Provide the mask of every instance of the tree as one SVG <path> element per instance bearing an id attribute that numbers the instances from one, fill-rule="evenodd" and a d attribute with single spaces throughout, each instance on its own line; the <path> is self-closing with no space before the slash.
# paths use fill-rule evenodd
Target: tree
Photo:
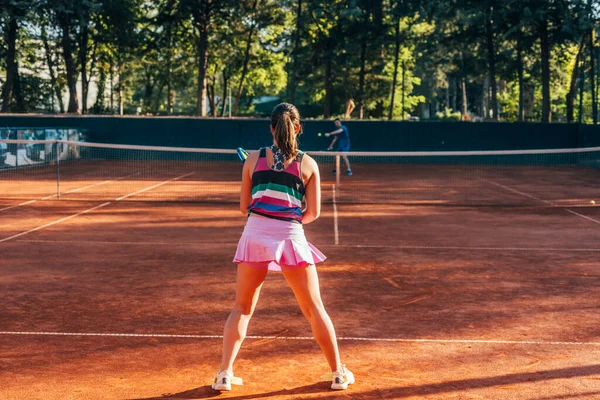
<path id="1" fill-rule="evenodd" d="M 303 25 L 303 7 L 302 9 L 303 1 L 301 0 L 297 0 L 297 5 L 295 9 L 295 32 L 294 30 L 293 48 L 291 54 L 292 62 L 291 60 L 292 68 L 289 81 L 289 100 L 292 104 L 296 102 L 297 75 L 299 60 L 301 40 Z"/>
<path id="2" fill-rule="evenodd" d="M 79 113 L 79 99 L 77 89 L 77 76 L 78 70 L 77 59 L 72 58 L 75 52 L 77 40 L 72 37 L 76 35 L 76 30 L 75 26 L 77 21 L 76 16 L 81 14 L 79 8 L 88 6 L 87 2 L 81 3 L 74 0 L 47 0 L 45 6 L 52 11 L 54 19 L 61 32 L 61 40 L 63 56 L 66 70 L 66 77 L 69 94 L 69 100 L 67 110 L 68 113 Z"/>
<path id="3" fill-rule="evenodd" d="M 38 22 L 40 26 L 40 37 L 44 50 L 44 55 L 50 78 L 50 86 L 51 84 L 53 94 L 51 102 L 53 112 L 56 108 L 54 102 L 54 97 L 57 100 L 60 113 L 65 113 L 65 108 L 63 98 L 64 80 L 60 72 L 60 64 L 59 60 L 60 56 L 58 47 L 56 45 L 56 39 L 57 33 L 56 28 L 52 26 L 48 10 L 40 7 L 38 15 Z"/>
<path id="4" fill-rule="evenodd" d="M 191 16 L 196 35 L 195 39 L 198 60 L 197 69 L 197 100 L 196 115 L 206 116 L 206 80 L 208 60 L 208 54 L 211 32 L 213 28 L 212 21 L 221 14 L 227 14 L 229 7 L 233 4 L 232 0 L 180 0 L 181 11 L 185 14 Z"/>
<path id="5" fill-rule="evenodd" d="M 25 111 L 23 95 L 21 88 L 17 55 L 17 40 L 19 29 L 19 22 L 26 17 L 28 8 L 32 6 L 31 2 L 27 0 L 0 0 L 0 9 L 3 10 L 3 16 L 6 22 L 5 39 L 7 46 L 5 62 L 6 70 L 6 80 L 3 85 L 1 95 L 2 101 L 1 112 L 8 112 L 14 95 L 16 102 L 16 107 L 15 111 L 20 112 Z"/>

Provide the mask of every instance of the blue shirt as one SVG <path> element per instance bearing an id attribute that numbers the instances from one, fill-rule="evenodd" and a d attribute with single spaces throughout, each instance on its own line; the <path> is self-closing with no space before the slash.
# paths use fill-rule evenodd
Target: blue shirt
<path id="1" fill-rule="evenodd" d="M 338 137 L 337 145 L 338 149 L 344 151 L 348 151 L 350 148 L 350 142 L 348 130 L 346 126 L 342 125 L 338 128 L 342 130 L 342 132 L 337 135 Z"/>

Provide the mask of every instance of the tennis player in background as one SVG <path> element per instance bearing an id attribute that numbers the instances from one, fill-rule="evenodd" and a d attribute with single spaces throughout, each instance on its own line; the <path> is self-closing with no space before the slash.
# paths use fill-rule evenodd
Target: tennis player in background
<path id="1" fill-rule="evenodd" d="M 325 133 L 325 137 L 334 136 L 334 138 L 328 149 L 330 151 L 335 147 L 337 151 L 344 152 L 350 151 L 350 142 L 349 133 L 347 127 L 343 125 L 340 119 L 338 117 L 333 121 L 337 129 L 331 132 Z M 348 157 L 344 154 L 343 157 L 347 170 L 347 175 L 353 175 Z M 335 173 L 336 169 L 331 172 Z M 337 144 L 336 148 L 335 146 Z"/>
<path id="2" fill-rule="evenodd" d="M 320 179 L 318 166 L 314 159 L 298 149 L 297 137 L 301 130 L 299 113 L 296 107 L 287 103 L 281 103 L 272 110 L 270 130 L 273 136 L 273 145 L 252 153 L 244 162 L 240 203 L 240 211 L 249 218 L 239 241 L 234 260 L 237 265 L 236 298 L 234 307 L 227 320 L 224 330 L 221 367 L 212 384 L 214 390 L 231 390 L 231 384 L 241 384 L 241 379 L 234 377 L 233 364 L 246 334 L 248 325 L 256 306 L 268 270 L 281 271 L 291 288 L 304 315 L 310 323 L 314 337 L 322 350 L 331 369 L 332 389 L 345 389 L 354 382 L 354 376 L 341 362 L 334 327 L 321 300 L 318 276 L 315 265 L 326 258 L 319 250 L 307 241 L 303 229 L 303 224 L 311 223 L 319 217 L 321 204 Z M 305 199 L 306 207 L 302 209 L 302 199 Z"/>

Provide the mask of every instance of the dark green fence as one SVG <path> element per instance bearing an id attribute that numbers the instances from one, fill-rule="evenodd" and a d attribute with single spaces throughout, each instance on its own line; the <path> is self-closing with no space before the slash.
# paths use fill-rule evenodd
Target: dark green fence
<path id="1" fill-rule="evenodd" d="M 600 146 L 600 126 L 556 123 L 549 124 L 537 123 L 490 123 L 370 121 L 346 121 L 352 145 L 351 151 L 451 151 L 545 149 L 587 147 Z M 212 148 L 232 148 L 241 147 L 254 149 L 271 143 L 268 119 L 222 119 L 175 117 L 54 116 L 30 116 L 10 115 L 0 117 L 0 127 L 39 127 L 74 128 L 87 132 L 86 140 L 92 142 L 126 144 Z M 317 134 L 335 130 L 334 121 L 308 120 L 303 123 L 304 132 L 301 138 L 301 147 L 306 150 L 325 150 L 332 139 Z"/>

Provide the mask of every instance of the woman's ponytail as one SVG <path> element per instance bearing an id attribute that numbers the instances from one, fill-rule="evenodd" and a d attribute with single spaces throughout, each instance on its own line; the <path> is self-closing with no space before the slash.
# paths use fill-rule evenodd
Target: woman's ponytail
<path id="1" fill-rule="evenodd" d="M 275 107 L 271 115 L 271 125 L 273 129 L 275 141 L 282 153 L 291 158 L 296 156 L 299 151 L 297 138 L 298 134 L 295 132 L 300 125 L 300 118 L 298 110 L 294 105 L 287 103 L 281 103 Z"/>

